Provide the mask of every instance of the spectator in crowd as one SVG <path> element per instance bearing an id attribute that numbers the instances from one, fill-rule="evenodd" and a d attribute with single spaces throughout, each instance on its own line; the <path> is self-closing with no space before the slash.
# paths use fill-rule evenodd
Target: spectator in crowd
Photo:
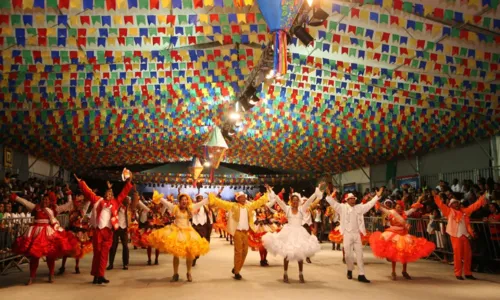
<path id="1" fill-rule="evenodd" d="M 454 193 L 462 193 L 462 187 L 459 182 L 459 180 L 455 178 L 453 181 L 451 188 L 451 191 Z"/>
<path id="2" fill-rule="evenodd" d="M 490 203 L 489 206 L 490 213 L 488 217 L 484 219 L 484 221 L 489 222 L 496 223 L 500 223 L 500 206 L 496 203 Z M 500 241 L 500 224 L 490 224 L 489 226 L 491 239 L 495 241 Z"/>
<path id="3" fill-rule="evenodd" d="M 444 180 L 440 180 L 439 183 L 438 187 L 437 185 L 436 188 L 439 192 L 444 192 L 446 187 L 447 187 L 447 185 L 445 181 Z"/>

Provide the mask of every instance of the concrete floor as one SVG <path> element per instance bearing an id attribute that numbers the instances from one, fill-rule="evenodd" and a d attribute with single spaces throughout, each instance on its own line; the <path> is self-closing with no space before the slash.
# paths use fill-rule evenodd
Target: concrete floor
<path id="1" fill-rule="evenodd" d="M 47 283 L 48 270 L 45 264 L 40 264 L 38 281 L 31 287 L 23 286 L 28 277 L 28 268 L 26 264 L 23 268 L 24 272 L 14 272 L 0 278 L 0 299 L 10 299 L 63 300 L 82 299 L 88 300 L 97 299 L 188 299 L 323 299 L 329 298 L 342 299 L 399 299 L 451 299 L 455 300 L 500 299 L 500 275 L 476 274 L 480 281 L 457 281 L 453 275 L 453 267 L 436 262 L 422 260 L 409 266 L 409 273 L 414 277 L 410 282 L 400 278 L 396 283 L 390 280 L 390 264 L 383 260 L 378 260 L 373 257 L 369 248 L 365 247 L 366 273 L 372 284 L 364 284 L 345 278 L 346 268 L 342 261 L 342 252 L 331 250 L 331 245 L 327 243 L 322 244 L 322 251 L 313 258 L 313 264 L 306 264 L 304 271 L 306 284 L 298 283 L 298 269 L 296 264 L 291 264 L 289 271 L 290 284 L 282 284 L 282 260 L 278 257 L 268 257 L 271 267 L 259 267 L 259 252 L 249 252 L 246 263 L 242 271 L 243 281 L 236 281 L 231 278 L 231 272 L 233 257 L 233 248 L 225 240 L 213 237 L 210 253 L 201 259 L 193 270 L 194 283 L 185 282 L 185 263 L 180 266 L 181 282 L 169 283 L 172 272 L 172 256 L 161 254 L 159 266 L 146 266 L 146 250 L 131 250 L 131 263 L 128 271 L 122 270 L 120 260 L 115 261 L 116 270 L 106 272 L 106 277 L 112 281 L 109 285 L 97 286 L 91 284 L 90 267 L 91 255 L 86 256 L 81 264 L 82 275 L 73 274 L 74 260 L 68 260 L 67 273 L 63 276 L 58 276 L 53 284 Z"/>

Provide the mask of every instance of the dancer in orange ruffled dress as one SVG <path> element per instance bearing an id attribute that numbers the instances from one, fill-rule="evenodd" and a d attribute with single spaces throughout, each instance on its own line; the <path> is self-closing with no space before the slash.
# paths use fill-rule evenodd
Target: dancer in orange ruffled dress
<path id="1" fill-rule="evenodd" d="M 412 279 L 407 272 L 407 263 L 415 261 L 421 258 L 429 256 L 435 250 L 435 244 L 423 238 L 419 238 L 408 234 L 409 226 L 406 221 L 408 215 L 422 206 L 419 202 L 423 199 L 421 197 L 418 202 L 414 204 L 410 210 L 404 211 L 404 202 L 400 200 L 396 204 L 395 209 L 389 210 L 377 204 L 376 207 L 387 215 L 391 226 L 382 233 L 377 231 L 370 236 L 370 245 L 375 256 L 381 258 L 385 258 L 392 262 L 392 281 L 397 279 L 395 271 L 396 263 L 399 262 L 403 264 L 403 269 L 402 274 L 405 279 Z"/>
<path id="2" fill-rule="evenodd" d="M 167 200 L 163 199 L 163 195 L 158 193 L 155 189 L 152 201 L 149 205 L 145 205 L 142 201 L 138 201 L 138 206 L 141 212 L 140 217 L 139 229 L 133 232 L 132 237 L 132 242 L 134 246 L 141 248 L 147 248 L 147 253 L 148 259 L 147 264 L 151 266 L 152 262 L 151 258 L 152 252 L 152 248 L 148 241 L 149 236 L 153 230 L 162 228 L 168 224 L 168 218 L 165 213 L 167 209 Z M 155 249 L 155 265 L 159 265 L 159 257 L 160 251 L 159 249 Z"/>

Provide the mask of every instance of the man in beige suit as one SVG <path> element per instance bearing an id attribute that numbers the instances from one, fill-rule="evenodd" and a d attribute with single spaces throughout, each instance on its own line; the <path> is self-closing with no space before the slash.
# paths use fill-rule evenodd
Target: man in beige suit
<path id="1" fill-rule="evenodd" d="M 228 219 L 227 230 L 229 234 L 233 235 L 234 243 L 234 267 L 232 271 L 236 280 L 241 280 L 240 270 L 241 270 L 248 252 L 248 232 L 254 225 L 254 221 L 253 214 L 254 210 L 264 205 L 268 202 L 268 198 L 266 194 L 254 202 L 247 202 L 247 197 L 245 193 L 241 192 L 236 192 L 235 197 L 236 203 L 222 200 L 218 198 L 213 194 L 209 194 L 209 204 L 224 209 L 230 213 L 230 218 Z M 222 188 L 219 194 L 222 192 Z"/>

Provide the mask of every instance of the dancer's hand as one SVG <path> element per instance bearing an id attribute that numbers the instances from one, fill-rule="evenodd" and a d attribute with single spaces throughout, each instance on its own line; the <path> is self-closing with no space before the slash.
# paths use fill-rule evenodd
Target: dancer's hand
<path id="1" fill-rule="evenodd" d="M 107 184 L 108 189 L 111 189 L 113 185 L 114 184 L 112 184 L 108 181 L 106 182 Z"/>
<path id="2" fill-rule="evenodd" d="M 81 180 L 82 179 L 78 178 L 76 174 L 73 174 L 75 179 L 78 181 L 76 182 L 80 182 Z"/>
<path id="3" fill-rule="evenodd" d="M 380 187 L 376 193 L 376 194 L 379 198 L 382 197 L 383 193 L 384 193 L 385 187 Z"/>

